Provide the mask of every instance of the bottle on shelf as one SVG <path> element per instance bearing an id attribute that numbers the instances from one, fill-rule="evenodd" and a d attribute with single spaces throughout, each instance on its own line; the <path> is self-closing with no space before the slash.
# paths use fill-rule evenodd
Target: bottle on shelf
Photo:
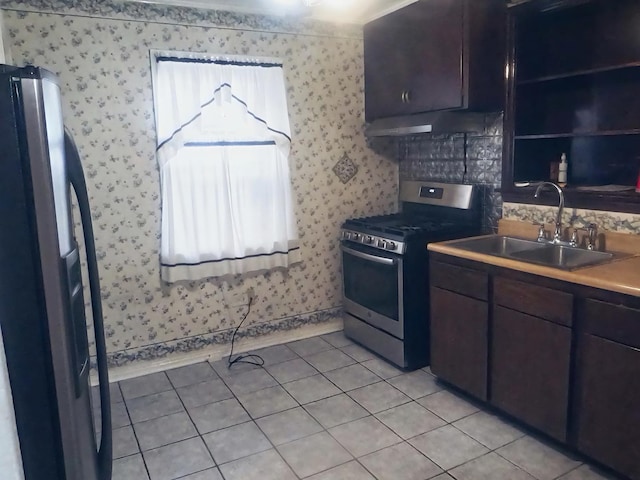
<path id="1" fill-rule="evenodd" d="M 562 187 L 566 186 L 567 182 L 568 164 L 566 153 L 562 153 L 560 162 L 559 166 L 558 177 L 558 184 Z"/>
<path id="2" fill-rule="evenodd" d="M 559 167 L 560 163 L 557 161 L 552 161 L 550 164 L 550 181 L 556 183 L 559 181 Z"/>

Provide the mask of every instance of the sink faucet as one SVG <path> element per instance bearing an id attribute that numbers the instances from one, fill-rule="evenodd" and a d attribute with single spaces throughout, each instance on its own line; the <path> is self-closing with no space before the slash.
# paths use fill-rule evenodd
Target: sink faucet
<path id="1" fill-rule="evenodd" d="M 535 198 L 538 198 L 540 193 L 546 185 L 555 188 L 558 194 L 559 198 L 559 202 L 557 215 L 555 223 L 555 230 L 553 238 L 552 243 L 557 244 L 562 243 L 562 217 L 564 206 L 564 193 L 561 187 L 554 183 L 550 182 L 542 182 L 538 187 L 534 195 Z"/>

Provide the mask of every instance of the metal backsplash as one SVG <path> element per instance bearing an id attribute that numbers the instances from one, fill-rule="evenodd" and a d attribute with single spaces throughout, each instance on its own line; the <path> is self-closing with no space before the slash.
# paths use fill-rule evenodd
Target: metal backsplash
<path id="1" fill-rule="evenodd" d="M 486 232 L 496 231 L 498 221 L 502 215 L 502 197 L 494 190 L 500 187 L 502 168 L 502 130 L 503 120 L 501 115 L 485 132 L 478 134 L 426 135 L 404 137 L 398 140 L 399 176 L 400 180 L 425 180 L 452 183 L 468 183 L 478 185 L 482 193 L 483 225 Z"/>

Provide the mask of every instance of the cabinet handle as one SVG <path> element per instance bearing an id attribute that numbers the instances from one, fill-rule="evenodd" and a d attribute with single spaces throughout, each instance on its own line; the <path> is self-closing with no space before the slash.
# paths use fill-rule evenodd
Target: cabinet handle
<path id="1" fill-rule="evenodd" d="M 402 91 L 401 95 L 401 99 L 402 103 L 406 103 L 406 96 L 407 92 L 406 91 Z"/>
<path id="2" fill-rule="evenodd" d="M 405 104 L 406 102 L 407 104 L 411 102 L 411 91 L 407 90 L 406 92 L 405 90 L 405 97 L 404 95 L 405 100 Z"/>

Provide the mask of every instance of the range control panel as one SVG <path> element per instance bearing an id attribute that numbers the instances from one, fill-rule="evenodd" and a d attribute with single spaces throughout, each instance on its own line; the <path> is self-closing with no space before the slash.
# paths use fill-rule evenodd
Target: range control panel
<path id="1" fill-rule="evenodd" d="M 372 247 L 400 254 L 404 254 L 406 246 L 403 242 L 394 241 L 381 237 L 343 229 L 341 232 L 341 240 L 346 241 L 350 241 L 356 243 L 360 243 Z"/>

